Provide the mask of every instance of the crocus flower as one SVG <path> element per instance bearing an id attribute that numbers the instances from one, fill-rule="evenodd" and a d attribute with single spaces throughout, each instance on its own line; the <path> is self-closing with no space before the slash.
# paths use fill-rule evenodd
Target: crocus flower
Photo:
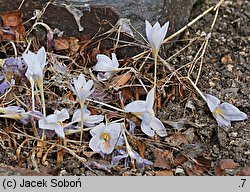
<path id="1" fill-rule="evenodd" d="M 38 123 L 39 123 L 39 128 L 42 129 L 47 130 L 51 130 L 55 131 L 58 136 L 62 138 L 65 138 L 64 129 L 63 131 L 63 126 L 62 122 L 69 118 L 69 114 L 67 110 L 65 108 L 60 111 L 56 110 L 55 110 L 54 114 L 49 115 L 40 119 Z"/>
<path id="2" fill-rule="evenodd" d="M 94 88 L 92 89 L 93 84 L 93 80 L 90 80 L 86 82 L 84 75 L 81 73 L 77 79 L 74 78 L 74 86 L 75 87 L 71 86 L 72 91 L 77 95 L 80 105 L 81 109 L 81 128 L 80 143 L 82 142 L 83 128 L 84 119 L 84 115 L 83 111 L 84 105 L 85 100 L 94 92 Z"/>
<path id="3" fill-rule="evenodd" d="M 146 35 L 152 49 L 153 53 L 158 52 L 163 41 L 166 35 L 168 29 L 169 23 L 170 22 L 167 22 L 161 27 L 159 23 L 160 22 L 156 22 L 153 27 L 147 20 L 145 21 L 146 27 Z"/>
<path id="4" fill-rule="evenodd" d="M 121 137 L 120 132 L 121 134 L 121 129 L 122 123 L 113 123 L 106 126 L 105 127 L 104 123 L 102 123 L 97 126 L 93 128 L 90 132 L 90 133 L 92 136 L 92 137 L 89 143 L 89 147 L 94 151 L 97 152 L 101 152 L 107 154 L 113 153 L 112 152 L 119 141 L 119 140 Z"/>
<path id="5" fill-rule="evenodd" d="M 2 114 L 0 114 L 0 117 L 13 119 L 18 120 L 22 123 L 25 124 L 29 123 L 30 121 L 30 116 L 34 116 L 34 115 L 39 118 L 40 117 L 40 113 L 38 111 L 34 111 L 24 112 L 26 111 L 22 108 L 18 106 L 9 106 L 7 107 L 0 107 L 0 113 L 4 113 Z"/>
<path id="6" fill-rule="evenodd" d="M 213 115 L 217 122 L 219 127 L 226 126 L 231 126 L 231 122 L 234 121 L 240 121 L 248 119 L 247 114 L 246 114 L 233 105 L 229 103 L 225 102 L 221 104 L 220 100 L 217 98 L 209 94 L 204 94 L 208 106 Z"/>
<path id="7" fill-rule="evenodd" d="M 83 124 L 87 127 L 92 127 L 96 125 L 94 124 L 97 124 L 103 121 L 104 117 L 103 115 L 91 115 L 91 112 L 88 110 L 86 106 L 84 106 L 83 111 Z M 75 111 L 72 118 L 72 122 L 81 122 L 81 109 L 79 109 Z"/>
<path id="8" fill-rule="evenodd" d="M 153 110 L 154 100 L 154 91 L 155 87 L 153 87 L 149 92 L 146 98 L 146 101 L 140 101 L 142 100 L 136 101 L 134 101 L 125 106 L 125 108 L 124 108 L 126 112 L 131 112 L 142 120 L 141 126 L 141 130 L 146 134 L 151 137 L 153 137 L 155 133 L 156 132 L 159 136 L 163 137 L 167 135 L 166 130 L 163 124 L 159 119 L 155 117 L 155 114 Z"/>
<path id="9" fill-rule="evenodd" d="M 97 54 L 96 59 L 97 57 L 97 62 L 95 66 L 93 68 L 94 71 L 98 71 L 97 77 L 99 81 L 103 81 L 107 80 L 112 76 L 112 72 L 118 69 L 119 65 L 117 58 L 115 53 L 112 53 L 112 60 L 107 56 L 103 54 Z"/>
<path id="10" fill-rule="evenodd" d="M 84 75 L 81 73 L 77 79 L 74 78 L 74 86 L 75 87 L 71 86 L 72 91 L 76 94 L 79 100 L 79 102 L 82 106 L 85 101 L 86 99 L 87 98 L 93 93 L 94 89 L 92 89 L 93 84 L 93 80 L 90 80 L 86 82 Z"/>
<path id="11" fill-rule="evenodd" d="M 35 82 L 41 81 L 43 78 L 43 70 L 46 64 L 46 52 L 44 48 L 45 47 L 41 47 L 36 54 L 32 52 L 28 51 L 29 52 L 22 55 L 24 56 L 22 56 L 27 66 L 28 66 L 27 73 L 31 73 L 30 74 Z"/>
<path id="12" fill-rule="evenodd" d="M 35 104 L 34 97 L 34 87 L 35 83 L 37 84 L 40 90 L 42 100 L 43 112 L 44 116 L 46 116 L 45 100 L 44 96 L 43 85 L 43 70 L 46 64 L 46 52 L 44 48 L 45 47 L 41 47 L 36 54 L 32 52 L 28 51 L 28 53 L 23 54 L 22 58 L 23 56 L 24 61 L 28 67 L 28 68 L 25 75 L 29 80 L 31 84 L 32 94 L 32 110 L 36 110 L 34 109 Z"/>
<path id="13" fill-rule="evenodd" d="M 157 59 L 159 50 L 162 43 L 166 35 L 168 29 L 169 23 L 170 22 L 166 22 L 162 27 L 160 26 L 159 22 L 156 22 L 152 28 L 152 26 L 147 20 L 145 21 L 146 25 L 146 35 L 151 47 L 154 58 L 154 87 L 158 86 L 157 85 Z"/>

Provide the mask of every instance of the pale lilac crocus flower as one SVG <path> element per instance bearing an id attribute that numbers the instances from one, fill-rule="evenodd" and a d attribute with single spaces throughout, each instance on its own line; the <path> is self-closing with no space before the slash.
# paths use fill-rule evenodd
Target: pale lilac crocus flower
<path id="1" fill-rule="evenodd" d="M 63 124 L 62 122 L 69 118 L 69 114 L 67 110 L 65 108 L 60 111 L 56 110 L 55 110 L 54 114 L 49 115 L 39 120 L 39 128 L 42 129 L 47 130 L 51 130 L 55 131 L 56 134 L 60 137 L 64 139 L 65 137 Z"/>
<path id="2" fill-rule="evenodd" d="M 167 32 L 169 26 L 169 22 L 167 22 L 161 27 L 159 23 L 160 22 L 156 22 L 153 27 L 147 20 L 145 21 L 146 27 L 146 35 L 151 47 L 152 51 L 155 55 L 156 52 L 158 54 L 160 47 L 162 43 L 163 42 Z"/>
<path id="3" fill-rule="evenodd" d="M 119 62 L 118 61 L 115 53 L 112 53 L 112 59 L 111 59 L 107 56 L 103 54 L 97 54 L 96 59 L 97 57 L 97 62 L 95 66 L 93 68 L 94 71 L 98 71 L 97 78 L 100 81 L 105 81 L 109 79 L 112 75 L 113 72 L 117 70 L 119 66 Z"/>
<path id="4" fill-rule="evenodd" d="M 31 84 L 32 92 L 32 110 L 35 110 L 34 91 L 34 87 L 35 83 L 37 84 L 40 90 L 42 100 L 43 112 L 44 116 L 46 116 L 46 112 L 44 95 L 43 86 L 43 78 L 44 74 L 43 70 L 46 64 L 47 64 L 46 59 L 46 52 L 44 47 L 41 47 L 36 54 L 32 52 L 28 51 L 28 53 L 24 53 L 22 56 L 22 59 L 23 57 L 25 63 L 28 67 L 25 75 L 29 80 Z"/>
<path id="5" fill-rule="evenodd" d="M 81 73 L 77 79 L 74 78 L 74 86 L 75 87 L 71 86 L 72 91 L 76 94 L 80 104 L 81 110 L 81 130 L 80 139 L 80 143 L 82 142 L 83 126 L 84 117 L 83 116 L 83 109 L 85 100 L 94 92 L 94 88 L 92 88 L 94 83 L 93 80 L 88 80 L 87 82 L 83 74 Z"/>
<path id="6" fill-rule="evenodd" d="M 213 115 L 217 122 L 219 127 L 226 126 L 231 126 L 231 122 L 234 121 L 242 121 L 248 119 L 247 114 L 246 114 L 238 109 L 238 108 L 231 104 L 226 102 L 222 103 L 221 102 L 219 99 L 209 94 L 204 94 L 208 106 Z"/>
<path id="7" fill-rule="evenodd" d="M 120 143 L 121 135 L 121 133 L 122 123 L 111 123 L 107 125 L 104 125 L 104 123 L 102 123 L 91 129 L 90 133 L 92 136 L 92 137 L 89 143 L 89 147 L 95 152 L 100 152 L 106 154 L 111 154 L 113 151 L 116 145 Z"/>
<path id="8" fill-rule="evenodd" d="M 124 108 L 126 112 L 130 112 L 138 117 L 142 120 L 141 126 L 141 130 L 146 134 L 151 137 L 153 137 L 155 133 L 156 132 L 159 136 L 163 137 L 167 135 L 166 129 L 165 128 L 162 122 L 156 117 L 155 118 L 155 114 L 153 110 L 154 100 L 154 93 L 155 87 L 153 87 L 149 92 L 146 98 L 146 101 L 140 101 L 142 100 L 134 101 L 125 106 L 125 108 Z"/>
<path id="9" fill-rule="evenodd" d="M 156 88 L 157 74 L 157 59 L 160 47 L 163 42 L 167 32 L 169 24 L 169 22 L 167 22 L 161 27 L 159 23 L 160 22 L 156 22 L 153 27 L 147 20 L 145 21 L 146 27 L 146 35 L 148 40 L 151 47 L 151 48 L 154 58 L 155 65 L 154 66 L 154 85 Z"/>

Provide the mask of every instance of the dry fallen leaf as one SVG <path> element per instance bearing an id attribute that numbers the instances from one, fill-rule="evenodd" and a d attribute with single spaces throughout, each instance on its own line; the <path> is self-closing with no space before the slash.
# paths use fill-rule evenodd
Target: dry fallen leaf
<path id="1" fill-rule="evenodd" d="M 172 152 L 168 150 L 156 149 L 154 151 L 153 149 L 154 159 L 155 157 L 154 163 L 154 167 L 157 167 L 165 169 L 169 169 L 172 167 L 170 166 L 172 159 L 173 161 L 173 156 Z"/>
<path id="2" fill-rule="evenodd" d="M 124 73 L 126 74 L 119 75 L 114 77 L 113 80 L 109 83 L 107 85 L 108 88 L 116 87 L 120 87 L 120 86 L 124 85 L 131 79 L 132 75 L 131 73 Z"/>
<path id="3" fill-rule="evenodd" d="M 222 170 L 227 169 L 234 169 L 239 166 L 239 164 L 234 162 L 232 159 L 222 159 L 220 162 L 220 167 Z"/>

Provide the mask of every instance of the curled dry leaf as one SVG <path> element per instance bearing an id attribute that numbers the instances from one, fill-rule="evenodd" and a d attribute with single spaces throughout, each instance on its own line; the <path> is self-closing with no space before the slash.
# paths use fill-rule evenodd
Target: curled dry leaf
<path id="1" fill-rule="evenodd" d="M 111 82 L 107 84 L 107 87 L 111 88 L 114 87 L 119 87 L 126 84 L 130 79 L 131 79 L 132 75 L 131 73 L 124 73 L 126 74 L 119 75 L 114 77 L 112 81 Z"/>

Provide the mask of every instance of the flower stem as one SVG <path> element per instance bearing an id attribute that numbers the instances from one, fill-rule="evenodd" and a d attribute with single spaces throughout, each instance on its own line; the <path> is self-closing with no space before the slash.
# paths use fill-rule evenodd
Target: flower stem
<path id="1" fill-rule="evenodd" d="M 32 97 L 32 110 L 35 111 L 35 102 L 34 89 L 34 82 L 32 81 L 30 81 L 31 85 Z"/>
<path id="2" fill-rule="evenodd" d="M 84 102 L 82 102 L 81 104 L 80 102 L 81 112 L 81 126 L 80 124 L 81 128 L 80 139 L 80 146 L 82 142 L 83 130 L 83 120 L 84 122 L 83 115 L 84 113 L 83 112 Z"/>
<path id="3" fill-rule="evenodd" d="M 153 51 L 154 61 L 154 86 L 156 90 L 157 87 L 157 63 L 158 51 Z"/>
<path id="4" fill-rule="evenodd" d="M 45 118 L 46 116 L 46 112 L 45 99 L 44 94 L 43 83 L 43 79 L 41 78 L 42 79 L 39 78 L 37 82 L 38 86 L 40 90 L 41 98 L 42 102 L 43 114 Z M 45 131 L 43 128 L 42 135 L 42 140 L 44 140 Z"/>

